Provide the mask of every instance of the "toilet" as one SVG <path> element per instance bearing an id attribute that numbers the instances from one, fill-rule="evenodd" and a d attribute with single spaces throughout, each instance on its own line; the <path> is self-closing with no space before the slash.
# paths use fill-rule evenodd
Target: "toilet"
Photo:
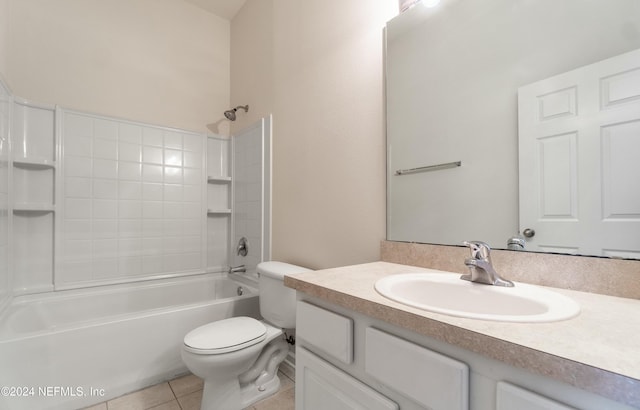
<path id="1" fill-rule="evenodd" d="M 259 277 L 259 301 L 262 320 L 241 316 L 208 323 L 191 331 L 185 336 L 182 351 L 183 362 L 191 372 L 204 380 L 204 386 L 201 410 L 240 410 L 277 392 L 280 386 L 280 380 L 277 374 L 278 368 L 289 352 L 289 345 L 284 336 L 283 329 L 291 329 L 295 327 L 295 307 L 296 301 L 295 290 L 284 287 L 284 276 L 309 271 L 309 269 L 281 262 L 270 261 L 258 264 L 257 269 Z"/>

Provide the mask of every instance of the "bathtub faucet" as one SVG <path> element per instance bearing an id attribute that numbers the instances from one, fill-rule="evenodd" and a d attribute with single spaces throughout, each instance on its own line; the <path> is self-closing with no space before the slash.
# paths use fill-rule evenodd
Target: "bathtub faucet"
<path id="1" fill-rule="evenodd" d="M 244 273 L 246 272 L 246 268 L 245 265 L 238 265 L 240 266 L 233 267 L 229 267 L 228 273 L 230 274 L 233 273 Z"/>

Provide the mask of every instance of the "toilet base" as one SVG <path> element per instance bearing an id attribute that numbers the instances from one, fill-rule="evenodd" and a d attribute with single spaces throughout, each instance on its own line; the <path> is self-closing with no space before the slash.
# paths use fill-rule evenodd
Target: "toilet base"
<path id="1" fill-rule="evenodd" d="M 246 385 L 241 388 L 242 408 L 246 408 L 257 402 L 274 394 L 280 389 L 281 382 L 277 374 L 275 377 L 260 386 L 258 386 L 254 383 Z"/>
<path id="2" fill-rule="evenodd" d="M 253 383 L 240 387 L 237 380 L 232 380 L 225 384 L 205 385 L 201 406 L 201 410 L 240 410 L 248 407 L 257 402 L 274 394 L 279 390 L 281 383 L 279 377 L 276 376 L 260 386 Z"/>
<path id="3" fill-rule="evenodd" d="M 282 338 L 277 338 L 269 343 L 262 352 L 250 370 L 239 376 L 241 390 L 243 409 L 260 400 L 276 393 L 280 387 L 280 380 L 278 376 L 279 365 L 283 362 L 287 355 L 289 350 L 288 343 Z"/>
<path id="4" fill-rule="evenodd" d="M 204 386 L 201 410 L 241 410 L 256 402 L 276 393 L 280 387 L 280 380 L 277 374 L 279 366 L 288 354 L 289 346 L 282 336 L 282 330 L 268 326 L 267 345 L 259 344 L 237 351 L 220 355 L 198 355 L 182 350 L 183 359 L 191 371 L 204 379 Z M 239 369 L 248 367 L 246 371 L 235 377 L 230 373 L 235 367 Z M 248 362 L 245 367 L 237 360 L 251 360 L 257 356 L 254 363 L 249 366 Z M 241 356 L 240 359 L 232 355 Z"/>

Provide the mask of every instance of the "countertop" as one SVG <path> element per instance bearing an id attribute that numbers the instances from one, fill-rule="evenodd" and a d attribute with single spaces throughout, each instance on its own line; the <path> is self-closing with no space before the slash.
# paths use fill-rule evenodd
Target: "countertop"
<path id="1" fill-rule="evenodd" d="M 582 307 L 578 317 L 564 321 L 548 323 L 510 323 L 461 318 L 424 311 L 392 301 L 378 294 L 374 288 L 375 282 L 382 277 L 398 273 L 441 272 L 430 269 L 385 262 L 370 263 L 303 273 L 285 277 L 285 285 L 302 292 L 329 302 L 506 363 L 574 386 L 635 407 L 640 407 L 640 300 L 630 299 L 555 288 L 548 288 L 574 299 Z"/>

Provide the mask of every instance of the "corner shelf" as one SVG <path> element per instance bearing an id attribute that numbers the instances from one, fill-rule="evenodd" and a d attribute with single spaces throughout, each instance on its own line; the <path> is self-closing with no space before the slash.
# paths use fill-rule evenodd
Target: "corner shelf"
<path id="1" fill-rule="evenodd" d="M 51 290 L 54 282 L 54 244 L 56 207 L 55 202 L 55 180 L 57 172 L 57 132 L 56 107 L 37 104 L 14 97 L 11 118 L 11 141 L 12 145 L 10 190 L 11 200 L 10 204 L 12 225 L 11 234 L 13 257 L 13 290 L 18 293 L 29 294 Z"/>
<path id="2" fill-rule="evenodd" d="M 25 158 L 21 158 L 13 159 L 13 165 L 16 167 L 30 169 L 48 169 L 57 167 L 55 161 L 39 158 Z"/>
<path id="3" fill-rule="evenodd" d="M 231 177 L 217 176 L 208 176 L 207 179 L 207 183 L 230 183 L 231 181 Z"/>
<path id="4" fill-rule="evenodd" d="M 208 215 L 220 215 L 231 214 L 231 209 L 218 209 L 214 210 L 212 209 L 208 209 L 207 212 Z"/>
<path id="5" fill-rule="evenodd" d="M 216 207 L 207 209 L 207 216 L 224 215 L 231 215 L 232 210 L 228 208 L 216 208 L 219 206 L 228 206 L 229 185 L 233 179 L 228 176 L 207 176 L 207 182 L 210 187 L 208 193 L 209 206 Z M 221 201 L 210 201 L 219 195 L 223 195 L 225 199 Z"/>
<path id="6" fill-rule="evenodd" d="M 33 203 L 16 203 L 13 208 L 13 212 L 55 212 L 55 206 L 51 204 Z"/>

